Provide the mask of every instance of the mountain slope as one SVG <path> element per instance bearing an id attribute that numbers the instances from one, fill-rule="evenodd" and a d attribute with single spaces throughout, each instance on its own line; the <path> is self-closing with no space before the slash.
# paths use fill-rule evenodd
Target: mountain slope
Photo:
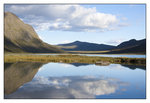
<path id="1" fill-rule="evenodd" d="M 42 41 L 38 36 L 34 30 L 30 25 L 26 24 L 22 21 L 15 15 L 9 12 L 6 12 L 4 16 L 4 22 L 5 26 L 4 31 L 4 48 L 5 52 L 24 52 L 41 53 L 52 53 L 63 52 L 63 51 L 56 47 L 48 44 Z"/>
<path id="2" fill-rule="evenodd" d="M 71 43 L 65 44 L 60 44 L 58 45 L 61 49 L 69 51 L 100 51 L 113 49 L 115 46 L 108 45 L 102 44 L 91 43 L 78 41 L 76 41 Z"/>
<path id="3" fill-rule="evenodd" d="M 132 39 L 128 41 L 126 41 L 120 44 L 114 49 L 109 52 L 106 53 L 108 54 L 114 54 L 129 53 L 142 54 L 146 54 L 146 39 L 138 40 Z"/>
<path id="4" fill-rule="evenodd" d="M 116 47 L 117 49 L 120 48 L 127 48 L 137 46 L 143 44 L 147 45 L 146 44 L 146 39 L 139 40 L 131 39 L 131 40 L 123 42 Z"/>
<path id="5" fill-rule="evenodd" d="M 108 54 L 115 54 L 128 53 L 142 54 L 146 54 L 146 48 L 145 44 L 141 44 L 139 45 L 127 48 L 119 49 L 115 49 L 109 52 L 106 53 Z"/>

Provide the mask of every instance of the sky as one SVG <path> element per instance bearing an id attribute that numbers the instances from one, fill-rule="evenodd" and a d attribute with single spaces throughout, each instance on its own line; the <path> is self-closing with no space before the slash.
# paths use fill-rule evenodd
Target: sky
<path id="1" fill-rule="evenodd" d="M 20 19 L 26 23 L 31 25 L 35 30 L 41 39 L 46 42 L 50 44 L 59 44 L 73 42 L 78 40 L 79 41 L 89 42 L 101 44 L 117 45 L 122 42 L 127 40 L 134 39 L 138 40 L 146 38 L 145 25 L 146 19 L 145 15 L 146 16 L 145 12 L 146 6 L 143 4 L 93 4 L 65 5 L 64 4 L 60 5 L 53 5 L 55 4 L 47 5 L 38 5 L 28 5 L 30 4 L 25 5 L 17 4 L 19 5 L 9 4 L 5 4 L 5 12 L 9 11 L 17 15 Z"/>

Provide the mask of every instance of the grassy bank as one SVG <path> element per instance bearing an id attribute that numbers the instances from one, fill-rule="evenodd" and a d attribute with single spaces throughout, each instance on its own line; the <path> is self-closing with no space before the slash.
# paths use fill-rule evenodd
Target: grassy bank
<path id="1" fill-rule="evenodd" d="M 99 62 L 107 62 L 112 63 L 123 64 L 140 65 L 146 65 L 146 59 L 144 58 L 126 58 L 118 57 L 120 58 L 116 57 L 117 58 L 113 57 L 103 57 L 89 56 L 91 57 L 87 56 L 73 55 L 35 55 L 27 54 L 29 55 L 25 54 L 5 54 L 4 58 L 4 62 L 12 62 L 25 61 L 23 62 L 27 61 L 30 62 L 28 61 L 35 62 L 55 62 L 72 63 L 84 63 L 95 64 Z"/>

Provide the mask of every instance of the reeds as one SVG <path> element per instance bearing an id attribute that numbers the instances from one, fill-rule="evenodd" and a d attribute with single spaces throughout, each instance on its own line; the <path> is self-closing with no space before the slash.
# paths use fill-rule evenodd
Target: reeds
<path id="1" fill-rule="evenodd" d="M 4 58 L 4 62 L 15 62 L 22 61 L 26 62 L 24 61 L 37 62 L 55 62 L 72 63 L 85 63 L 94 64 L 100 61 L 112 63 L 121 64 L 127 64 L 142 65 L 146 65 L 146 59 L 144 58 L 132 58 L 118 57 L 120 58 L 116 57 L 103 57 L 89 56 L 73 55 L 69 54 L 71 55 L 40 55 L 24 54 L 5 54 Z"/>

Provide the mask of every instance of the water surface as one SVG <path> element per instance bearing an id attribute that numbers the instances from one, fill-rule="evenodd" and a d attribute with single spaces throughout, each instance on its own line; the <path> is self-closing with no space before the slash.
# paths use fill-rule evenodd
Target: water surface
<path id="1" fill-rule="evenodd" d="M 74 55 L 78 55 L 89 56 L 93 56 L 106 57 L 122 57 L 135 58 L 146 58 L 146 55 L 129 55 L 125 54 L 127 55 L 123 54 L 71 54 Z M 66 54 L 32 54 L 35 55 L 68 55 Z"/>
<path id="2" fill-rule="evenodd" d="M 122 57 L 135 58 L 146 58 L 146 55 L 129 55 L 115 54 L 82 54 L 80 55 L 91 56 L 96 56 L 109 57 Z"/>
<path id="3" fill-rule="evenodd" d="M 115 64 L 111 64 L 108 66 L 100 66 L 92 64 L 88 64 L 74 63 L 70 64 L 58 63 L 49 63 L 45 64 L 37 63 L 17 62 L 19 63 L 5 63 L 5 98 L 91 98 L 108 99 L 113 98 L 117 99 L 122 98 L 120 99 L 128 98 L 137 99 L 142 99 L 146 98 L 145 81 L 145 67 L 143 66 L 135 66 Z"/>

